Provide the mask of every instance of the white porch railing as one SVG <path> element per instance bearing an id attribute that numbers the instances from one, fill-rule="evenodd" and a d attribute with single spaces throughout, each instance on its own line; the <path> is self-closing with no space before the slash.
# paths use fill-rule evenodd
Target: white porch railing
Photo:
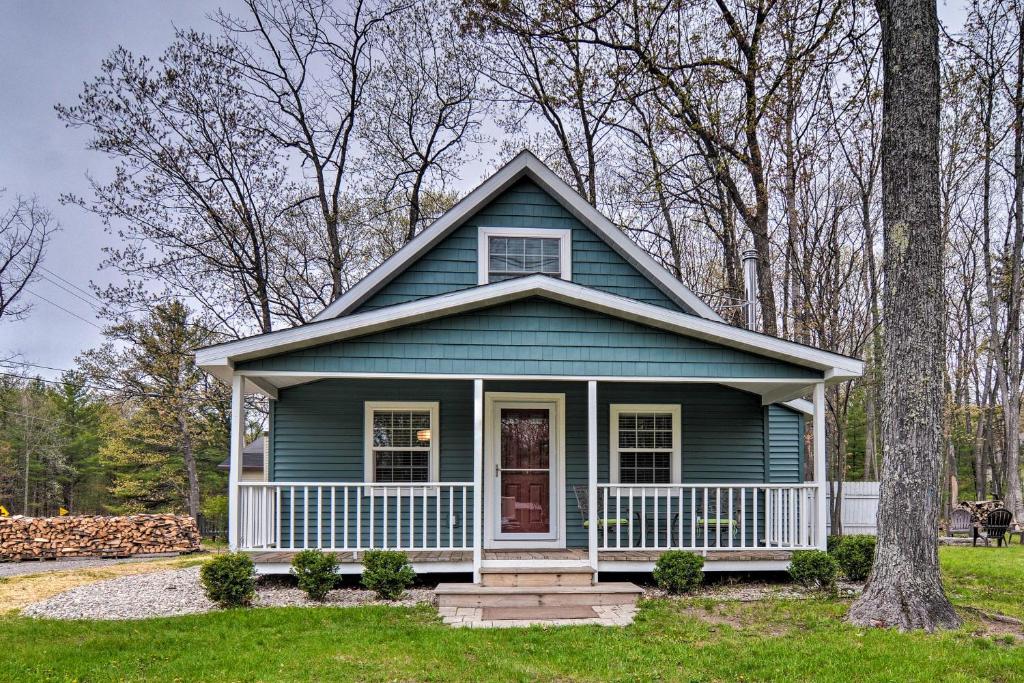
<path id="1" fill-rule="evenodd" d="M 814 548 L 818 521 L 816 500 L 818 484 L 686 484 L 660 485 L 598 484 L 598 549 L 604 551 L 646 549 L 656 550 L 677 549 L 696 551 L 717 550 L 788 549 Z"/>
<path id="2" fill-rule="evenodd" d="M 238 546 L 240 550 L 299 550 L 311 548 L 339 551 L 354 551 L 374 549 L 427 550 L 468 550 L 473 548 L 473 484 L 464 482 L 439 482 L 417 485 L 348 483 L 283 482 L 239 482 Z"/>

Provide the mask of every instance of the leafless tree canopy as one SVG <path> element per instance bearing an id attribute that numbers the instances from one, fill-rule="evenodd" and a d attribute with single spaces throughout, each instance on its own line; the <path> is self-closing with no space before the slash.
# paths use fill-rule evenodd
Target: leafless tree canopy
<path id="1" fill-rule="evenodd" d="M 21 318 L 29 312 L 32 304 L 26 300 L 27 288 L 36 278 L 38 269 L 44 257 L 47 244 L 58 227 L 50 214 L 35 198 L 16 197 L 10 205 L 0 211 L 0 321 Z"/>

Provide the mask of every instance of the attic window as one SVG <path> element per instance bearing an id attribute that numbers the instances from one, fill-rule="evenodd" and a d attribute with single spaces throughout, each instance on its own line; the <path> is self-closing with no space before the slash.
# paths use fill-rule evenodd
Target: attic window
<path id="1" fill-rule="evenodd" d="M 570 230 L 557 229 L 501 228 L 479 228 L 479 284 L 494 283 L 535 274 L 543 274 L 567 280 L 571 278 L 571 253 Z"/>

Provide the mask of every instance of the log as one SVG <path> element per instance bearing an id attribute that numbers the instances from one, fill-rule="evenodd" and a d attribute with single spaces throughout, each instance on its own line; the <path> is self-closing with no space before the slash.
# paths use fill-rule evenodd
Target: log
<path id="1" fill-rule="evenodd" d="M 190 516 L 167 514 L 122 516 L 71 516 L 40 518 L 18 516 L 0 519 L 0 561 L 12 561 L 61 557 L 128 557 L 136 555 L 167 553 L 190 553 L 200 549 L 200 535 L 195 520 Z"/>

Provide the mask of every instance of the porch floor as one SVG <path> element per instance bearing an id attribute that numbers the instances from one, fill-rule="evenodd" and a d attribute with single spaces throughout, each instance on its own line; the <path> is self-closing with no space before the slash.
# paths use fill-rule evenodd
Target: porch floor
<path id="1" fill-rule="evenodd" d="M 513 550 L 485 550 L 482 558 L 486 561 L 520 561 L 543 560 L 554 562 L 563 561 L 579 562 L 588 560 L 587 549 L 536 550 L 517 549 Z M 782 550 L 760 549 L 727 551 L 709 550 L 704 555 L 706 561 L 770 561 L 789 562 L 792 551 Z M 409 560 L 415 563 L 433 563 L 473 562 L 473 550 L 406 550 Z M 600 562 L 655 562 L 666 550 L 644 549 L 600 551 L 598 555 Z M 253 551 L 248 553 L 255 564 L 290 564 L 299 550 Z M 365 551 L 332 551 L 338 562 L 344 564 L 356 564 L 361 562 Z"/>
<path id="2" fill-rule="evenodd" d="M 445 563 L 458 562 L 473 562 L 473 550 L 436 551 L 428 550 L 404 550 L 412 563 L 422 563 L 441 562 Z M 255 564 L 290 564 L 300 550 L 287 550 L 283 551 L 257 551 L 248 553 Z M 338 562 L 342 564 L 355 564 L 361 562 L 365 551 L 324 551 L 334 555 Z"/>

